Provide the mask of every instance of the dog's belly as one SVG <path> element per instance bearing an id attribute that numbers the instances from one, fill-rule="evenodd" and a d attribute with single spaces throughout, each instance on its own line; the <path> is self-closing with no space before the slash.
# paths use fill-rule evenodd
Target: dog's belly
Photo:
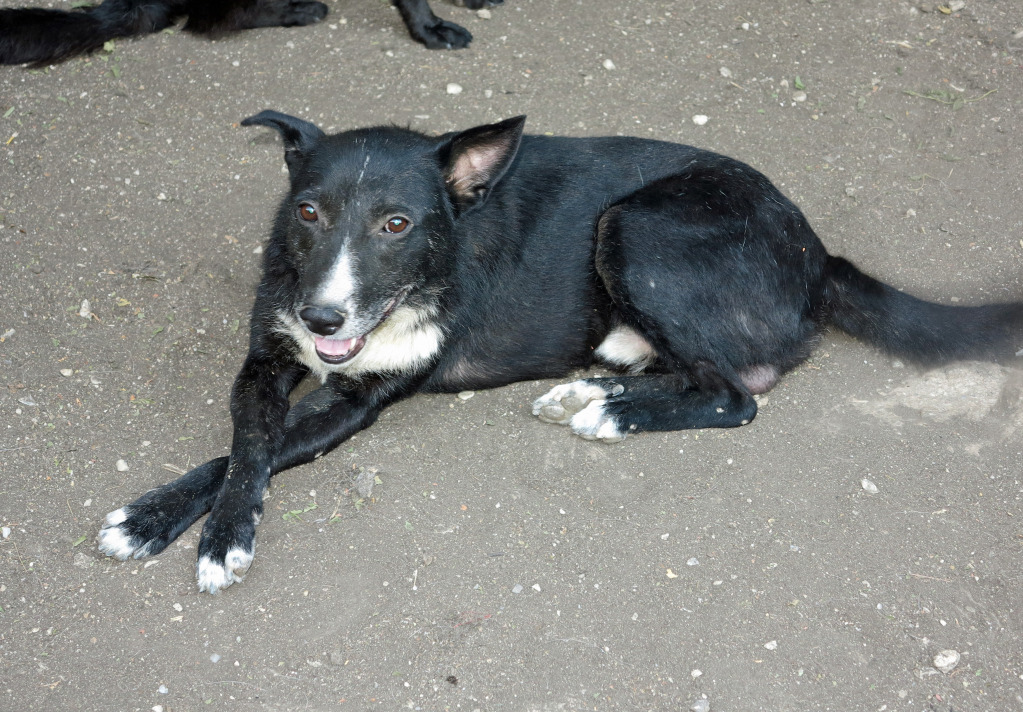
<path id="1" fill-rule="evenodd" d="M 601 340 L 583 332 L 554 342 L 549 338 L 520 339 L 510 338 L 495 339 L 487 343 L 460 343 L 446 349 L 429 379 L 421 389 L 428 392 L 455 392 L 463 390 L 493 388 L 520 381 L 541 379 L 562 376 L 574 369 L 585 368 L 594 362 L 594 344 Z"/>

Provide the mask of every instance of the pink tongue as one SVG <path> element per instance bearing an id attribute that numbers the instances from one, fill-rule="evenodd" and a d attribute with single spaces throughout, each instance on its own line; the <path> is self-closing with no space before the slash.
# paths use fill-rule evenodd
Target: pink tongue
<path id="1" fill-rule="evenodd" d="M 325 355 L 338 357 L 347 354 L 352 348 L 357 339 L 345 339 L 341 340 L 335 339 L 330 339 L 316 335 L 315 340 L 315 347 L 318 352 Z"/>

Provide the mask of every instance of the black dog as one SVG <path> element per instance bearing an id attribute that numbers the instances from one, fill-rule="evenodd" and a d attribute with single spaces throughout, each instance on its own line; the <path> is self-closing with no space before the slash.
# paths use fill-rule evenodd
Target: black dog
<path id="1" fill-rule="evenodd" d="M 800 211 L 761 174 L 736 160 L 688 146 L 631 138 L 562 138 L 522 135 L 524 116 L 436 138 L 397 127 L 370 128 L 326 136 L 314 124 L 269 110 L 241 122 L 271 127 L 282 135 L 292 187 L 279 210 L 266 251 L 251 322 L 250 351 L 232 390 L 232 455 L 213 460 L 108 515 L 99 537 L 102 552 L 121 558 L 155 555 L 211 508 L 198 546 L 198 587 L 212 593 L 241 580 L 251 563 L 264 490 L 274 473 L 313 460 L 372 423 L 385 406 L 416 392 L 450 392 L 560 375 L 599 361 L 631 372 L 621 377 L 591 378 L 556 387 L 534 403 L 533 412 L 545 421 L 567 424 L 582 437 L 617 442 L 630 432 L 741 426 L 754 419 L 758 394 L 806 358 L 828 323 L 902 357 L 925 363 L 1011 356 L 1023 333 L 1023 304 L 953 307 L 924 302 L 868 277 L 845 259 L 829 256 Z M 289 409 L 288 394 L 307 373 L 324 384 Z"/>
<path id="2" fill-rule="evenodd" d="M 158 32 L 187 16 L 185 30 L 214 37 L 235 31 L 261 27 L 308 25 L 320 21 L 329 11 L 325 4 L 312 0 L 105 0 L 102 4 L 79 11 L 69 11 L 38 8 L 0 9 L 0 64 L 31 64 L 41 66 L 98 50 L 108 40 Z M 455 49 L 467 47 L 473 37 L 468 31 L 433 14 L 427 0 L 392 0 L 413 38 L 431 49 Z M 500 4 L 504 0 L 462 0 L 458 3 L 473 9 Z"/>

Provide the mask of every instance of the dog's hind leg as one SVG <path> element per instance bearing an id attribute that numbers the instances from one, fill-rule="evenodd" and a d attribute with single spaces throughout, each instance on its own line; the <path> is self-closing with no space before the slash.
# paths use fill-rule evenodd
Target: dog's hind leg
<path id="1" fill-rule="evenodd" d="M 589 378 L 558 386 L 534 402 L 532 412 L 544 421 L 569 425 L 574 432 L 584 438 L 611 443 L 621 441 L 630 432 L 736 427 L 747 424 L 754 418 L 757 408 L 755 400 L 747 389 L 720 374 L 711 363 L 701 362 L 694 365 L 689 374 L 666 374 L 627 376 L 616 378 Z"/>
<path id="2" fill-rule="evenodd" d="M 594 264 L 612 305 L 615 328 L 596 351 L 597 357 L 637 371 L 651 364 L 659 374 L 606 379 L 590 379 L 558 387 L 536 402 L 533 412 L 544 420 L 567 423 L 581 436 L 614 442 L 632 431 L 741 426 L 755 418 L 756 404 L 752 394 L 768 391 L 780 375 L 806 358 L 824 319 L 821 274 L 828 256 L 800 213 L 762 175 L 733 160 L 712 155 L 695 159 L 682 173 L 650 184 L 605 211 L 598 223 Z"/>

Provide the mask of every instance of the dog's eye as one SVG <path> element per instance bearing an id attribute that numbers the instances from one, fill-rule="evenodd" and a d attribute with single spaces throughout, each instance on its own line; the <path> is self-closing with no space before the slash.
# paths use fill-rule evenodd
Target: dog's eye
<path id="1" fill-rule="evenodd" d="M 396 216 L 387 220 L 384 226 L 384 231 L 390 234 L 400 234 L 406 231 L 411 226 L 411 222 L 406 218 L 400 216 Z"/>
<path id="2" fill-rule="evenodd" d="M 299 218 L 304 221 L 311 222 L 316 222 L 318 219 L 318 214 L 316 209 L 312 204 L 303 202 L 299 204 L 297 213 Z"/>

